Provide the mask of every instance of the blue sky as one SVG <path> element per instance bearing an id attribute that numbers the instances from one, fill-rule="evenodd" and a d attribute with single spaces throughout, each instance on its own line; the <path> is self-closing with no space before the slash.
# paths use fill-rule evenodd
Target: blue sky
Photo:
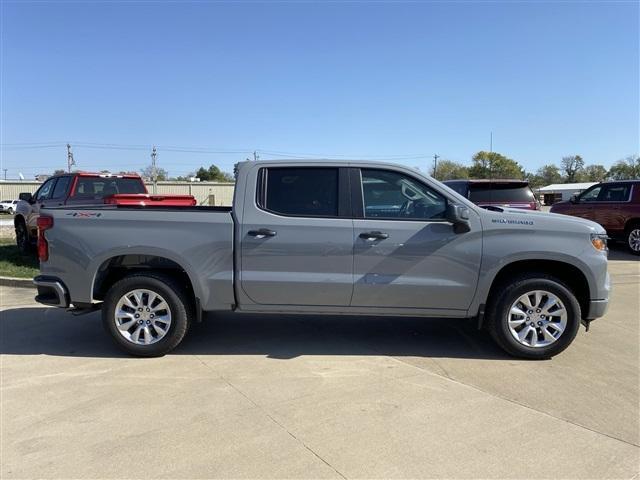
<path id="1" fill-rule="evenodd" d="M 609 164 L 639 150 L 639 2 L 415 2 L 411 3 L 177 2 L 2 2 L 1 168 L 7 168 L 10 179 L 22 172 L 27 178 L 66 166 L 66 141 L 72 142 L 78 169 L 139 169 L 149 164 L 150 145 L 159 145 L 158 164 L 177 176 L 213 162 L 227 170 L 256 148 L 262 158 L 282 158 L 286 155 L 367 158 L 392 157 L 409 166 L 427 168 L 434 154 L 467 163 L 475 151 L 488 148 L 491 130 L 494 149 L 519 161 L 529 171 L 570 154 L 581 154 L 587 163 Z"/>

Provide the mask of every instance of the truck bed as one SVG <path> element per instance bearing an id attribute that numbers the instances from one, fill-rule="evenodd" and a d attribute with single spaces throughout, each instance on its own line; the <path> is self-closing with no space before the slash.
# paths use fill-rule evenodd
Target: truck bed
<path id="1" fill-rule="evenodd" d="M 100 274 L 115 262 L 126 266 L 128 259 L 143 257 L 152 263 L 154 258 L 175 263 L 186 273 L 191 281 L 194 292 L 204 310 L 229 310 L 234 303 L 233 282 L 233 247 L 234 225 L 230 207 L 193 206 L 189 207 L 115 205 L 98 205 L 82 207 L 65 206 L 43 209 L 42 215 L 53 217 L 54 227 L 46 232 L 50 254 L 49 261 L 41 263 L 41 274 L 55 276 L 64 270 L 68 289 L 74 293 L 74 301 L 78 303 L 90 303 L 99 299 Z"/>

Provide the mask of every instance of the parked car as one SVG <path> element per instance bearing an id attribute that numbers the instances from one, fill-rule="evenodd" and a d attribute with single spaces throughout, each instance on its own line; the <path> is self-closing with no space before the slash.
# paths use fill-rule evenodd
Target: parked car
<path id="1" fill-rule="evenodd" d="M 2 200 L 0 203 L 0 212 L 5 213 L 12 215 L 15 213 L 18 200 Z"/>
<path id="2" fill-rule="evenodd" d="M 508 353 L 526 358 L 546 358 L 561 352 L 573 341 L 581 321 L 586 324 L 605 313 L 609 296 L 606 231 L 594 222 L 527 210 L 502 208 L 484 210 L 442 184 L 411 169 L 390 164 L 368 162 L 294 161 L 241 162 L 232 207 L 182 207 L 178 218 L 173 207 L 154 208 L 107 205 L 88 207 L 71 206 L 44 208 L 38 222 L 40 275 L 34 279 L 40 303 L 83 311 L 101 308 L 104 325 L 117 344 L 129 353 L 144 356 L 164 355 L 180 344 L 191 323 L 201 321 L 203 312 L 226 311 L 309 314 L 341 314 L 475 318 Z"/>
<path id="3" fill-rule="evenodd" d="M 116 175 L 79 172 L 53 176 L 45 181 L 35 193 L 20 193 L 14 220 L 17 247 L 25 254 L 35 244 L 37 237 L 37 222 L 41 209 L 46 207 L 70 205 L 94 205 L 107 203 L 111 204 L 146 205 L 150 204 L 179 206 L 186 205 L 195 205 L 195 199 L 189 195 L 149 195 L 142 179 L 137 175 Z"/>
<path id="4" fill-rule="evenodd" d="M 593 186 L 578 195 L 572 196 L 571 200 L 554 204 L 551 208 L 551 212 L 579 217 L 594 221 L 602 225 L 613 239 L 625 242 L 629 250 L 636 255 L 640 255 L 640 180 L 626 180 L 600 183 Z"/>
<path id="5" fill-rule="evenodd" d="M 452 180 L 444 181 L 443 183 L 474 203 L 482 207 L 492 207 L 497 206 L 535 210 L 540 210 L 540 204 L 534 195 L 527 181 L 517 180 L 472 179 L 468 180 Z"/>

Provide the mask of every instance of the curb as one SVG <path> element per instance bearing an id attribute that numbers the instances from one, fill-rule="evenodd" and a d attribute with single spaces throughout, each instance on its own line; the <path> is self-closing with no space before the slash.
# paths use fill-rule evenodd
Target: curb
<path id="1" fill-rule="evenodd" d="M 0 286 L 14 287 L 21 288 L 35 288 L 32 279 L 28 278 L 24 278 L 6 277 L 0 276 Z"/>

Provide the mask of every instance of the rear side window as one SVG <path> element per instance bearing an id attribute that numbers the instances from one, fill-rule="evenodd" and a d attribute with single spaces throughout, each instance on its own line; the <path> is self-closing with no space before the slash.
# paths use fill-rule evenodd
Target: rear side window
<path id="1" fill-rule="evenodd" d="M 81 198 L 90 199 L 101 198 L 109 195 L 118 194 L 133 194 L 146 193 L 142 183 L 139 179 L 131 178 L 115 178 L 93 177 L 78 177 L 78 179 L 73 198 Z"/>
<path id="2" fill-rule="evenodd" d="M 66 176 L 64 177 L 59 177 L 55 185 L 51 199 L 60 199 L 65 197 L 70 183 L 71 177 Z"/>
<path id="3" fill-rule="evenodd" d="M 617 185 L 604 185 L 598 197 L 598 201 L 611 202 L 623 202 L 628 200 L 631 188 L 631 184 Z"/>
<path id="4" fill-rule="evenodd" d="M 534 195 L 528 185 L 513 186 L 508 184 L 499 184 L 473 185 L 470 185 L 470 200 L 475 203 L 488 202 L 531 202 L 535 201 Z"/>
<path id="5" fill-rule="evenodd" d="M 262 207 L 275 213 L 297 216 L 338 216 L 338 168 L 325 168 L 303 167 L 301 168 L 270 168 L 266 170 L 266 180 L 264 184 L 265 190 L 262 194 L 264 201 Z"/>

